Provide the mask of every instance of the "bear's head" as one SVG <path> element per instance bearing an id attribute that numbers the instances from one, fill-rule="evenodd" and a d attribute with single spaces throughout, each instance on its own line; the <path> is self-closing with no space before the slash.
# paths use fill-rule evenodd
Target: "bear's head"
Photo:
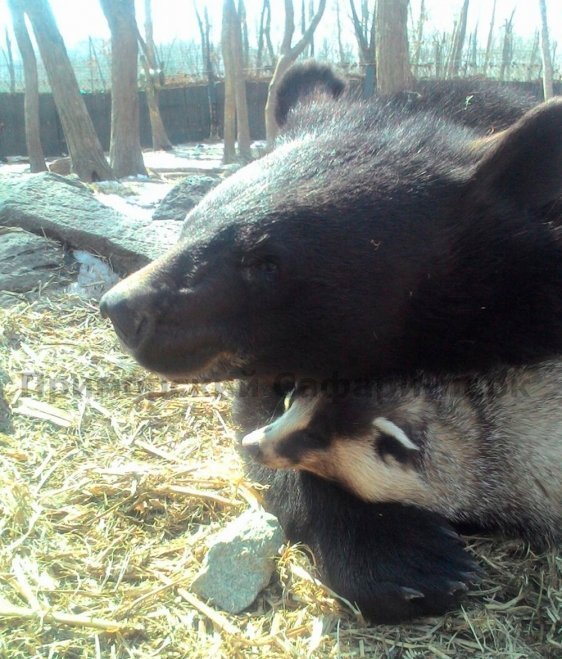
<path id="1" fill-rule="evenodd" d="M 421 368 L 432 370 L 465 370 L 492 363 L 528 361 L 562 349 L 562 250 L 558 240 L 560 215 L 558 203 L 562 177 L 562 101 L 556 100 L 533 109 L 505 132 L 483 140 L 478 133 L 430 112 L 411 113 L 381 99 L 368 103 L 352 100 L 321 81 L 330 94 L 293 92 L 303 82 L 297 67 L 281 88 L 284 130 L 275 151 L 236 172 L 211 192 L 187 215 L 180 242 L 156 261 L 125 279 L 105 295 L 100 306 L 133 356 L 147 368 L 176 379 L 225 379 L 250 375 L 273 377 L 281 372 L 318 378 L 336 372 L 344 377 L 360 377 Z"/>

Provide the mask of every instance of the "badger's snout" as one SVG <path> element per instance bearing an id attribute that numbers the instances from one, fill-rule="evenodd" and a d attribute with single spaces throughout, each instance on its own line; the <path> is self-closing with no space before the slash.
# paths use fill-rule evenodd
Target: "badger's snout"
<path id="1" fill-rule="evenodd" d="M 262 449 L 262 443 L 265 433 L 265 428 L 261 428 L 243 437 L 241 445 L 243 449 L 248 456 L 257 461 L 263 461 L 264 457 Z"/>

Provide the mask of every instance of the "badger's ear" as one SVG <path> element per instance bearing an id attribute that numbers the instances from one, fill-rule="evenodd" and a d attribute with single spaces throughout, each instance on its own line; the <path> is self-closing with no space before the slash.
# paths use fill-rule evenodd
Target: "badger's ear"
<path id="1" fill-rule="evenodd" d="M 342 94 L 346 86 L 344 81 L 336 75 L 331 67 L 312 61 L 294 65 L 288 70 L 280 81 L 276 96 L 275 118 L 278 125 L 283 126 L 286 122 L 289 111 L 299 102 L 312 94 L 323 93 L 335 99 Z"/>
<path id="2" fill-rule="evenodd" d="M 404 464 L 411 463 L 418 451 L 420 450 L 418 445 L 412 441 L 413 426 L 401 424 L 399 425 L 385 417 L 376 417 L 371 424 L 376 428 L 379 434 L 375 448 L 382 460 L 386 461 L 387 457 L 392 457 L 398 462 Z"/>
<path id="3" fill-rule="evenodd" d="M 481 198 L 510 198 L 523 208 L 535 208 L 543 206 L 559 198 L 562 190 L 562 97 L 551 100 L 538 106 L 527 113 L 511 127 L 492 138 L 482 140 L 477 143 L 477 148 L 482 148 L 484 154 L 475 171 L 469 188 L 471 192 Z"/>

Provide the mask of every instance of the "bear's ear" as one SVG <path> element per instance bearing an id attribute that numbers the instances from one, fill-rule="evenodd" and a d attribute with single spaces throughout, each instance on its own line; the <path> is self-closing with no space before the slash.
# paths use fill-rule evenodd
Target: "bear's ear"
<path id="1" fill-rule="evenodd" d="M 280 81 L 276 96 L 275 117 L 277 123 L 281 128 L 286 122 L 289 111 L 300 101 L 314 93 L 323 93 L 336 99 L 342 94 L 346 86 L 344 81 L 336 75 L 330 66 L 311 61 L 300 64 L 293 65 L 287 72 Z"/>
<path id="2" fill-rule="evenodd" d="M 475 171 L 469 188 L 473 193 L 489 198 L 503 197 L 511 199 L 524 208 L 540 207 L 556 200 L 562 191 L 562 98 L 556 98 L 538 106 L 527 113 L 511 127 L 495 136 L 478 141 L 475 147 L 483 150 L 484 154 Z"/>

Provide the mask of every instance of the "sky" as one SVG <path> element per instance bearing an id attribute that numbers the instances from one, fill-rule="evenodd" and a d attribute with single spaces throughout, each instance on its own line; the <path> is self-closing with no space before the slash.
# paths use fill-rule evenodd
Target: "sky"
<path id="1" fill-rule="evenodd" d="M 50 0 L 60 30 L 67 45 L 71 47 L 77 43 L 92 37 L 108 38 L 109 34 L 106 22 L 100 7 L 98 0 Z M 179 39 L 199 39 L 191 0 L 152 0 L 155 37 L 157 43 L 164 43 Z M 514 33 L 520 36 L 531 37 L 540 24 L 538 0 L 497 0 L 496 28 L 502 25 L 514 9 Z M 450 31 L 455 17 L 460 11 L 462 0 L 425 0 L 429 18 L 426 30 Z M 490 20 L 493 0 L 470 0 L 468 33 L 478 24 L 481 40 L 485 40 Z M 552 41 L 562 42 L 562 13 L 559 0 L 547 0 L 548 14 Z M 213 39 L 218 40 L 220 33 L 221 0 L 197 0 L 199 6 L 207 5 L 213 26 Z M 319 38 L 330 35 L 335 31 L 334 7 L 337 0 L 328 0 L 327 14 L 319 26 Z M 248 17 L 250 34 L 254 34 L 262 2 L 261 0 L 245 0 Z M 283 19 L 283 0 L 271 0 L 272 10 L 272 26 L 281 26 Z M 0 48 L 4 41 L 4 29 L 10 22 L 5 0 L 0 0 Z M 339 0 L 342 16 L 350 38 L 353 39 L 349 19 L 349 0 Z M 420 0 L 411 0 L 413 17 L 418 17 Z M 143 0 L 137 0 L 137 18 L 141 24 Z M 299 0 L 294 0 L 296 14 L 301 6 Z M 356 0 L 357 7 L 361 0 Z"/>

